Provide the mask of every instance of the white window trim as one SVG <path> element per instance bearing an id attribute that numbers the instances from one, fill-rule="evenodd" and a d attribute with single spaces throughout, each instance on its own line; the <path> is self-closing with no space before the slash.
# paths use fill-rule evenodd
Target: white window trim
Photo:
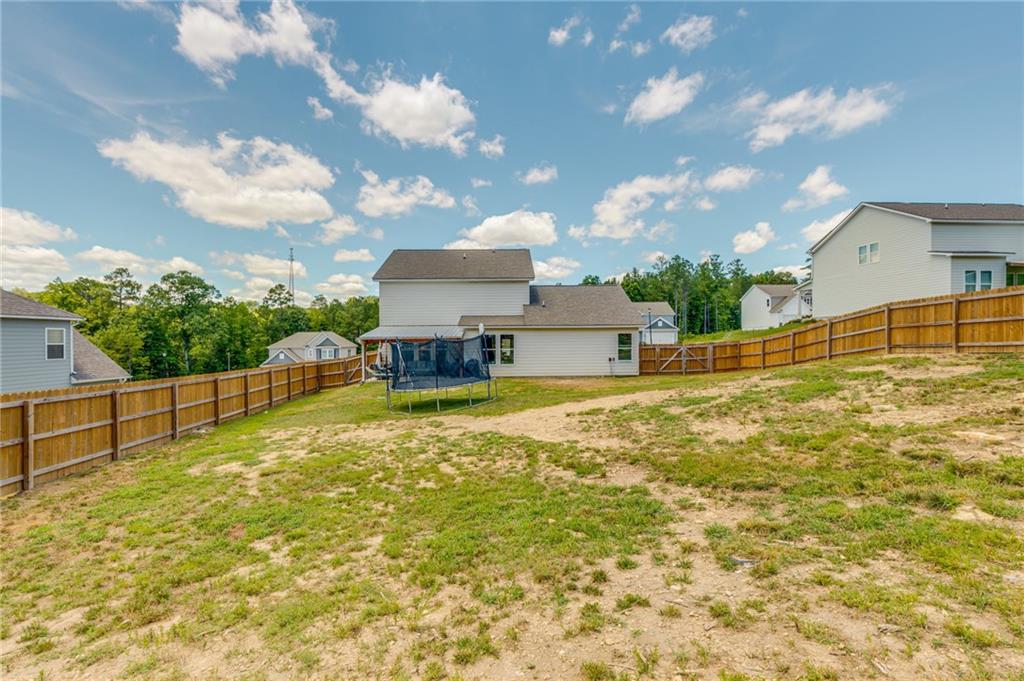
<path id="1" fill-rule="evenodd" d="M 496 366 L 514 366 L 516 363 L 516 357 L 515 334 L 509 333 L 497 333 L 495 350 L 496 356 Z M 512 362 L 507 363 L 502 361 L 501 352 L 501 341 L 502 337 L 508 337 L 512 339 L 512 345 L 511 349 L 512 355 Z"/>
<path id="2" fill-rule="evenodd" d="M 498 356 L 498 334 L 493 332 L 488 332 L 481 334 L 484 337 L 489 337 L 493 339 L 493 344 L 492 349 L 494 353 L 494 362 L 487 362 L 487 357 L 488 349 L 485 343 L 482 345 L 484 362 L 489 366 L 497 366 L 499 357 Z"/>
<path id="3" fill-rule="evenodd" d="M 994 283 L 995 278 L 993 270 L 978 270 L 977 290 L 992 290 Z M 985 272 L 989 274 L 989 280 L 987 288 L 983 287 L 982 276 Z"/>
<path id="4" fill-rule="evenodd" d="M 979 282 L 978 271 L 972 269 L 970 270 L 964 270 L 963 287 L 964 292 L 975 292 L 979 290 L 978 288 Z M 967 287 L 968 286 L 967 275 L 970 274 L 974 274 L 973 290 L 969 291 Z"/>
<path id="5" fill-rule="evenodd" d="M 617 362 L 633 362 L 635 355 L 633 344 L 633 337 L 631 333 L 620 332 L 616 334 L 616 352 L 615 357 Z M 619 336 L 628 335 L 630 340 L 628 345 L 630 353 L 629 359 L 619 359 L 619 351 L 627 346 L 619 344 Z"/>
<path id="6" fill-rule="evenodd" d="M 880 260 L 880 246 L 879 242 L 869 242 L 869 243 L 857 245 L 857 257 L 858 265 L 877 264 Z M 876 246 L 876 259 L 872 260 L 871 251 L 871 246 Z M 860 256 L 860 249 L 865 249 L 865 260 L 861 263 Z"/>
<path id="7" fill-rule="evenodd" d="M 62 327 L 45 327 L 44 334 L 44 359 L 48 361 L 63 361 L 67 359 L 69 354 L 68 349 L 68 345 L 67 330 Z M 50 358 L 48 355 L 48 349 L 50 345 L 58 345 L 55 343 L 50 343 L 48 339 L 50 330 L 60 331 L 62 335 L 62 340 L 61 344 L 64 350 L 61 358 Z"/>

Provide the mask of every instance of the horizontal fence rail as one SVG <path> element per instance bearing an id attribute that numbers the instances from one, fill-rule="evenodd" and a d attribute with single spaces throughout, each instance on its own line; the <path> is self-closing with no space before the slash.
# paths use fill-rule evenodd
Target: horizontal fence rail
<path id="1" fill-rule="evenodd" d="M 307 394 L 358 383 L 363 379 L 363 358 L 353 357 L 174 378 L 6 394 L 0 396 L 0 497 L 12 494 L 166 442 L 203 427 L 254 414 Z M 365 354 L 365 365 L 376 362 L 376 352 Z"/>
<path id="2" fill-rule="evenodd" d="M 1024 286 L 895 302 L 815 323 L 793 331 L 744 341 L 673 345 L 643 345 L 640 349 L 640 374 L 675 374 L 708 373 L 746 369 L 763 369 L 867 353 L 965 353 L 1024 352 Z"/>

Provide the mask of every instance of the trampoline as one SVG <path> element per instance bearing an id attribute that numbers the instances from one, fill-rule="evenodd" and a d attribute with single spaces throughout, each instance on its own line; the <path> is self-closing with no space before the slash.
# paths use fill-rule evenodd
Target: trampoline
<path id="1" fill-rule="evenodd" d="M 497 398 L 496 381 L 492 392 L 492 381 L 483 343 L 483 335 L 460 340 L 437 338 L 425 342 L 391 341 L 390 347 L 386 394 L 388 410 L 393 408 L 393 393 L 406 396 L 409 412 L 412 412 L 412 395 L 433 391 L 437 410 L 441 411 L 440 402 L 442 391 L 446 396 L 449 389 L 468 387 L 469 406 L 474 406 L 473 395 L 473 385 L 486 384 L 486 399 L 476 401 L 476 405 Z"/>

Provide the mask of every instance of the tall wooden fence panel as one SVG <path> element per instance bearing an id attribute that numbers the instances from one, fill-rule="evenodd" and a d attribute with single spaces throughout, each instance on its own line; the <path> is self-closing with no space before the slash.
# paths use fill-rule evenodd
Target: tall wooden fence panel
<path id="1" fill-rule="evenodd" d="M 177 438 L 199 428 L 218 425 L 228 420 L 251 415 L 304 395 L 329 388 L 346 386 L 362 381 L 362 358 L 354 357 L 176 378 L 6 394 L 0 400 L 0 495 L 8 495 Z M 376 361 L 376 352 L 366 353 L 366 365 Z"/>
<path id="2" fill-rule="evenodd" d="M 859 354 L 897 353 L 949 353 L 1024 352 L 1024 286 L 897 302 L 814 323 L 789 332 L 749 340 L 687 345 L 645 345 L 640 347 L 640 374 L 705 373 L 743 369 L 762 369 Z"/>

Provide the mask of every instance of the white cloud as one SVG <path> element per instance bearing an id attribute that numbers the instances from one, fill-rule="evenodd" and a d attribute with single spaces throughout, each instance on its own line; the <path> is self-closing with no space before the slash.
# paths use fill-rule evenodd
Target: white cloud
<path id="1" fill-rule="evenodd" d="M 695 157 L 682 155 L 677 157 L 674 162 L 677 167 L 681 167 L 695 160 Z"/>
<path id="2" fill-rule="evenodd" d="M 237 270 L 225 269 L 220 271 L 225 276 L 235 280 L 242 281 L 246 279 L 246 275 L 242 272 Z"/>
<path id="3" fill-rule="evenodd" d="M 601 107 L 601 112 L 607 114 L 612 114 L 616 113 L 618 109 L 618 105 L 614 103 L 610 103 Z"/>
<path id="4" fill-rule="evenodd" d="M 530 168 L 528 171 L 519 175 L 519 181 L 524 184 L 528 185 L 539 184 L 544 184 L 552 182 L 558 178 L 558 172 L 556 166 L 549 164 L 542 164 L 542 165 Z"/>
<path id="5" fill-rule="evenodd" d="M 378 227 L 371 228 L 365 228 L 362 233 L 369 238 L 376 240 L 383 240 L 384 236 L 384 232 L 382 228 Z"/>
<path id="6" fill-rule="evenodd" d="M 848 216 L 852 209 L 848 209 L 839 212 L 826 219 L 813 221 L 802 229 L 801 233 L 807 241 L 813 244 L 820 240 Z"/>
<path id="7" fill-rule="evenodd" d="M 749 11 L 742 7 L 737 10 L 737 16 L 741 19 L 749 17 Z"/>
<path id="8" fill-rule="evenodd" d="M 461 230 L 460 234 L 464 238 L 448 244 L 444 248 L 491 248 L 517 246 L 540 246 L 553 244 L 557 241 L 556 218 L 554 214 L 547 212 L 534 212 L 520 209 L 504 215 L 490 216 L 474 227 Z"/>
<path id="9" fill-rule="evenodd" d="M 178 51 L 222 87 L 234 77 L 233 68 L 243 56 L 272 56 L 279 65 L 294 65 L 309 68 L 321 78 L 331 99 L 360 108 L 364 117 L 361 128 L 370 134 L 393 137 L 404 148 L 411 144 L 447 149 L 460 156 L 464 154 L 468 140 L 472 138 L 475 118 L 463 93 L 445 84 L 440 73 L 412 85 L 393 77 L 389 70 L 369 81 L 367 93 L 359 92 L 345 81 L 334 66 L 331 54 L 318 46 L 313 34 L 318 29 L 330 29 L 333 24 L 316 16 L 307 9 L 299 9 L 292 0 L 272 0 L 269 11 L 257 13 L 255 22 L 249 23 L 241 12 L 237 2 L 210 5 L 182 3 L 178 23 Z M 340 68 L 348 73 L 358 70 L 358 66 L 350 60 Z"/>
<path id="10" fill-rule="evenodd" d="M 651 236 L 651 232 L 642 216 L 654 203 L 658 195 L 677 197 L 689 192 L 699 184 L 692 180 L 690 171 L 674 175 L 654 176 L 642 175 L 606 190 L 601 200 L 593 205 L 594 221 L 585 230 L 573 235 L 580 239 L 584 236 L 601 237 L 623 240 L 628 240 L 639 235 Z"/>
<path id="11" fill-rule="evenodd" d="M 460 202 L 465 210 L 465 214 L 470 217 L 480 216 L 481 212 L 474 198 L 470 195 L 465 195 Z"/>
<path id="12" fill-rule="evenodd" d="M 734 252 L 738 254 L 748 254 L 753 253 L 761 249 L 771 241 L 776 239 L 776 234 L 768 222 L 758 222 L 752 230 L 743 231 L 736 234 L 732 240 Z"/>
<path id="13" fill-rule="evenodd" d="M 363 248 L 356 250 L 352 250 L 340 249 L 336 251 L 333 257 L 333 262 L 373 262 L 375 258 L 369 249 Z"/>
<path id="14" fill-rule="evenodd" d="M 443 189 L 436 188 L 428 178 L 422 175 L 413 177 L 393 178 L 385 182 L 374 172 L 366 169 L 358 169 L 366 181 L 360 188 L 356 208 L 369 217 L 395 217 L 410 213 L 418 205 L 422 205 L 441 208 L 451 208 L 455 206 L 455 199 Z"/>
<path id="15" fill-rule="evenodd" d="M 587 28 L 584 33 L 580 41 L 582 45 L 586 47 L 590 45 L 593 41 L 595 37 L 593 31 L 589 28 Z"/>
<path id="16" fill-rule="evenodd" d="M 180 256 L 175 256 L 166 261 L 142 256 L 128 250 L 116 249 L 95 245 L 89 249 L 78 253 L 74 257 L 79 260 L 94 263 L 106 271 L 112 270 L 118 267 L 126 267 L 134 273 L 142 275 L 152 273 L 160 275 L 184 270 L 197 274 L 204 274 L 204 268 L 198 264 Z"/>
<path id="17" fill-rule="evenodd" d="M 283 227 L 277 224 L 274 231 L 276 237 L 287 239 L 291 239 L 291 234 Z"/>
<path id="18" fill-rule="evenodd" d="M 157 234 L 152 241 L 152 245 L 158 247 L 163 247 L 166 243 L 165 237 L 161 234 Z"/>
<path id="19" fill-rule="evenodd" d="M 321 224 L 320 231 L 316 240 L 325 245 L 335 243 L 346 237 L 353 236 L 359 232 L 359 227 L 353 218 L 348 215 L 338 215 L 329 221 Z"/>
<path id="20" fill-rule="evenodd" d="M 800 184 L 798 190 L 799 195 L 787 200 L 782 207 L 785 212 L 822 206 L 848 194 L 848 188 L 835 181 L 831 176 L 831 166 L 820 165 L 807 176 Z"/>
<path id="21" fill-rule="evenodd" d="M 690 16 L 679 20 L 664 31 L 660 38 L 661 42 L 667 42 L 686 54 L 707 46 L 715 39 L 714 24 L 714 16 Z"/>
<path id="22" fill-rule="evenodd" d="M 206 221 L 231 227 L 264 229 L 269 222 L 307 223 L 329 218 L 334 212 L 320 191 L 333 184 L 333 176 L 329 168 L 314 157 L 284 143 L 276 143 L 261 137 L 245 141 L 221 132 L 215 146 L 204 142 L 192 145 L 154 139 L 147 133 L 142 132 L 127 140 L 112 139 L 101 142 L 98 147 L 100 153 L 124 168 L 139 180 L 161 182 L 176 194 L 178 205 L 190 214 Z"/>
<path id="23" fill-rule="evenodd" d="M 713 210 L 718 206 L 708 195 L 695 199 L 693 205 L 695 209 L 705 212 Z"/>
<path id="24" fill-rule="evenodd" d="M 662 78 L 653 77 L 647 80 L 644 88 L 631 103 L 624 122 L 642 125 L 656 121 L 678 113 L 694 100 L 704 83 L 704 76 L 699 71 L 680 80 L 676 68 L 672 67 Z"/>
<path id="25" fill-rule="evenodd" d="M 636 4 L 630 4 L 627 15 L 617 27 L 617 33 L 622 33 L 628 31 L 630 27 L 638 23 L 641 18 L 641 8 Z"/>
<path id="26" fill-rule="evenodd" d="M 750 166 L 742 165 L 734 165 L 720 168 L 704 180 L 704 186 L 706 190 L 714 192 L 737 191 L 746 189 L 764 175 L 761 171 Z"/>
<path id="27" fill-rule="evenodd" d="M 488 158 L 493 159 L 502 157 L 505 153 L 505 137 L 499 134 L 488 140 L 482 139 L 479 143 L 479 150 L 481 154 Z"/>
<path id="28" fill-rule="evenodd" d="M 572 30 L 580 25 L 581 21 L 580 16 L 573 16 L 566 19 L 561 26 L 551 28 L 549 32 L 548 41 L 552 46 L 560 47 L 566 44 L 571 37 Z"/>
<path id="29" fill-rule="evenodd" d="M 650 41 L 639 41 L 632 43 L 631 48 L 632 56 L 637 57 L 643 56 L 649 52 L 651 48 L 651 44 Z"/>
<path id="30" fill-rule="evenodd" d="M 750 150 L 757 152 L 782 144 L 794 134 L 820 134 L 830 138 L 840 137 L 867 125 L 881 121 L 892 112 L 896 96 L 894 88 L 890 83 L 861 89 L 849 88 L 844 96 L 838 97 L 831 86 L 815 94 L 809 87 L 781 99 L 771 101 L 765 92 L 756 92 L 741 99 L 736 106 L 737 113 L 754 115 L 755 127 L 748 133 Z"/>
<path id="31" fill-rule="evenodd" d="M 699 262 L 702 263 L 707 262 L 715 254 L 712 250 L 706 249 L 702 249 L 699 253 Z"/>
<path id="32" fill-rule="evenodd" d="M 783 251 L 794 250 L 801 248 L 799 244 L 794 242 L 790 242 L 779 246 L 778 245 L 777 250 Z"/>
<path id="33" fill-rule="evenodd" d="M 537 279 L 542 280 L 552 280 L 563 279 L 569 276 L 578 270 L 582 266 L 580 262 L 570 258 L 559 256 L 554 256 L 544 260 L 534 260 L 534 269 Z"/>
<path id="34" fill-rule="evenodd" d="M 475 118 L 464 95 L 458 90 L 447 86 L 439 73 L 430 78 L 422 77 L 418 85 L 407 84 L 386 74 L 372 82 L 370 93 L 363 103 L 363 130 L 377 136 L 392 136 L 405 148 L 414 143 L 430 148 L 446 148 L 457 156 L 464 156 L 468 142 L 474 135 L 472 128 Z"/>
<path id="35" fill-rule="evenodd" d="M 229 294 L 237 299 L 261 302 L 271 288 L 279 282 L 263 277 L 253 277 L 245 280 L 244 287 L 229 290 Z"/>
<path id="36" fill-rule="evenodd" d="M 77 239 L 77 235 L 74 230 L 49 222 L 30 212 L 6 207 L 0 207 L 0 229 L 3 244 L 11 246 L 34 246 L 57 241 L 68 241 Z"/>
<path id="37" fill-rule="evenodd" d="M 649 264 L 654 264 L 663 259 L 668 259 L 670 256 L 666 253 L 657 249 L 656 251 L 645 252 L 640 255 L 643 261 Z"/>
<path id="38" fill-rule="evenodd" d="M 0 284 L 5 290 L 17 287 L 29 289 L 41 289 L 54 278 L 70 270 L 70 266 L 64 256 L 54 249 L 38 246 L 9 244 L 4 240 L 0 245 L 0 275 Z"/>
<path id="39" fill-rule="evenodd" d="M 613 53 L 627 46 L 629 44 L 622 40 L 618 39 L 614 39 L 609 43 L 609 47 L 608 49 L 609 53 Z"/>
<path id="40" fill-rule="evenodd" d="M 316 120 L 328 120 L 333 118 L 333 111 L 323 106 L 317 97 L 309 96 L 306 101 L 313 111 L 313 115 Z"/>
<path id="41" fill-rule="evenodd" d="M 492 186 L 492 182 L 489 180 L 474 177 L 470 179 L 470 183 L 473 188 L 476 189 Z"/>
<path id="42" fill-rule="evenodd" d="M 255 277 L 272 278 L 279 281 L 288 279 L 290 262 L 286 259 L 269 257 L 261 254 L 225 251 L 223 252 L 211 252 L 210 257 L 217 264 L 223 266 L 231 266 L 238 265 L 251 275 Z M 294 263 L 294 277 L 299 278 L 306 278 L 308 274 L 305 265 L 297 259 Z"/>
<path id="43" fill-rule="evenodd" d="M 365 281 L 360 275 L 339 273 L 331 275 L 323 282 L 316 284 L 313 288 L 319 293 L 327 295 L 343 300 L 356 296 L 365 295 L 368 291 Z"/>
<path id="44" fill-rule="evenodd" d="M 780 273 L 788 273 L 799 279 L 807 275 L 808 271 L 806 265 L 790 265 L 786 266 L 778 266 L 773 268 L 773 272 Z"/>

